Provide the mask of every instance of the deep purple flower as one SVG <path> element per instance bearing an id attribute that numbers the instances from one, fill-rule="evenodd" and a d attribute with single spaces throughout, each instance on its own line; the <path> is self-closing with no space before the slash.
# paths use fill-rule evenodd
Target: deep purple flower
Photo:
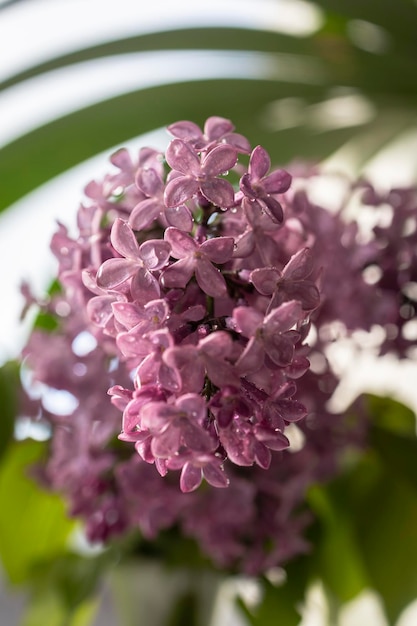
<path id="1" fill-rule="evenodd" d="M 233 312 L 233 319 L 237 330 L 250 340 L 236 363 L 237 369 L 243 373 L 255 371 L 263 365 L 266 355 L 270 358 L 274 364 L 283 367 L 288 366 L 294 358 L 294 337 L 288 333 L 300 320 L 302 315 L 300 302 L 290 301 L 275 309 L 265 317 L 262 313 L 250 307 L 237 307 Z"/>

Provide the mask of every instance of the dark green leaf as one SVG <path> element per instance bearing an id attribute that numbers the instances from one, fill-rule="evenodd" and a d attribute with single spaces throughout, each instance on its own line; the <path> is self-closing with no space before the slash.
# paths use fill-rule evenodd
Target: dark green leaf
<path id="1" fill-rule="evenodd" d="M 380 478 L 363 501 L 356 503 L 360 506 L 356 509 L 357 521 L 357 536 L 363 557 L 373 588 L 380 594 L 392 626 L 404 608 L 417 597 L 417 499 L 415 490 L 410 488 L 406 482 L 400 480 L 390 472 L 381 472 Z"/>
<path id="2" fill-rule="evenodd" d="M 19 365 L 15 362 L 9 362 L 0 368 L 0 399 L 1 403 L 0 418 L 0 460 L 7 449 L 13 437 L 14 425 L 14 421 L 17 415 L 18 409 L 18 400 L 20 388 L 19 369 Z"/>
<path id="3" fill-rule="evenodd" d="M 343 603 L 352 599 L 362 591 L 367 586 L 369 582 L 355 534 L 355 521 L 352 517 L 349 505 L 344 496 L 344 492 L 337 480 L 335 483 L 327 487 L 316 486 L 311 489 L 309 495 L 309 502 L 318 518 L 321 528 L 321 535 L 315 546 L 316 572 L 327 588 L 339 603 Z"/>
<path id="4" fill-rule="evenodd" d="M 140 134 L 169 124 L 178 119 L 191 119 L 200 123 L 214 113 L 232 118 L 240 132 L 246 133 L 253 142 L 276 146 L 272 157 L 281 150 L 268 130 L 263 126 L 261 113 L 266 105 L 277 98 L 301 95 L 314 99 L 320 92 L 317 86 L 307 86 L 263 80 L 208 80 L 159 86 L 123 95 L 87 108 L 55 121 L 24 136 L 0 150 L 0 170 L 3 183 L 0 205 L 0 210 L 5 208 L 27 193 L 53 177 L 95 155 Z"/>
<path id="5" fill-rule="evenodd" d="M 377 451 L 386 470 L 388 472 L 399 481 L 413 488 L 417 498 L 417 438 L 397 434 L 375 426 L 371 432 L 371 442 L 375 451 Z"/>
<path id="6" fill-rule="evenodd" d="M 408 407 L 392 398 L 368 394 L 364 397 L 372 420 L 372 424 L 376 426 L 400 435 L 407 435 L 415 438 L 416 428 L 416 417 L 413 411 Z"/>
<path id="7" fill-rule="evenodd" d="M 273 584 L 264 578 L 260 581 L 262 596 L 261 602 L 254 608 L 247 606 L 242 599 L 238 599 L 238 604 L 251 626 L 269 626 L 277 624 L 288 626 L 298 626 L 301 618 L 300 609 L 301 604 L 305 597 L 307 586 L 310 581 L 310 561 L 309 557 L 299 557 L 290 563 L 285 567 L 286 573 L 285 581 L 281 584 L 277 586 Z"/>

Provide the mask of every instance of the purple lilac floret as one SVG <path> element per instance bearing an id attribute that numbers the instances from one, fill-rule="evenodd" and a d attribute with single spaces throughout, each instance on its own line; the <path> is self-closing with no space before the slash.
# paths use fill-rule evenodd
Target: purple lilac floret
<path id="1" fill-rule="evenodd" d="M 101 541 L 138 527 L 148 539 L 174 524 L 195 538 L 216 563 L 251 573 L 261 572 L 308 549 L 302 532 L 309 519 L 303 503 L 305 491 L 314 481 L 325 480 L 337 471 L 340 449 L 363 442 L 363 432 L 345 428 L 342 416 L 330 415 L 325 404 L 338 382 L 324 355 L 331 336 L 326 329 L 335 322 L 348 332 L 380 324 L 388 335 L 382 349 L 403 353 L 410 344 L 402 330 L 416 315 L 416 192 L 400 191 L 379 197 L 368 183 L 358 187 L 372 205 L 392 203 L 396 210 L 389 226 L 375 228 L 373 238 L 363 244 L 355 225 L 346 223 L 341 212 L 331 213 L 309 201 L 302 175 L 294 192 L 286 169 L 272 170 L 268 152 L 235 132 L 230 120 L 211 116 L 202 129 L 193 122 L 182 121 L 169 126 L 173 138 L 164 154 L 146 147 L 133 157 L 123 148 L 110 157 L 115 170 L 100 182 L 93 181 L 85 188 L 87 201 L 78 208 L 78 236 L 72 238 L 61 224 L 50 245 L 58 261 L 60 291 L 38 305 L 58 326 L 49 334 L 36 327 L 23 353 L 34 380 L 70 394 L 75 402 L 66 414 L 55 414 L 37 402 L 30 409 L 52 426 L 50 456 L 43 476 L 51 487 L 67 495 L 71 513 L 84 518 L 89 539 Z M 304 434 L 304 446 L 294 451 L 289 445 L 294 427 Z M 310 369 L 309 355 L 319 356 L 324 364 L 319 374 Z M 365 279 L 370 266 L 381 269 L 376 284 Z M 407 247 L 398 249 L 400 230 L 406 238 Z M 228 179 L 230 170 L 239 182 L 234 187 Z M 35 300 L 25 286 L 28 306 Z M 87 337 L 90 348 L 79 349 Z"/>

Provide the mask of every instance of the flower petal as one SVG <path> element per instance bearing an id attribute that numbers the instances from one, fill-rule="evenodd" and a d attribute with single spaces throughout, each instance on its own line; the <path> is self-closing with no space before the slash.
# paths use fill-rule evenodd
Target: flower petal
<path id="1" fill-rule="evenodd" d="M 87 304 L 87 313 L 91 321 L 96 325 L 100 327 L 105 327 L 113 315 L 112 305 L 115 301 L 114 295 L 104 296 L 96 296 L 90 299 Z"/>
<path id="2" fill-rule="evenodd" d="M 150 198 L 139 202 L 133 209 L 129 217 L 128 222 L 132 229 L 138 231 L 146 228 L 156 219 L 157 219 L 160 213 L 165 208 L 159 199 Z"/>
<path id="3" fill-rule="evenodd" d="M 179 139 L 175 139 L 170 142 L 166 151 L 165 157 L 168 164 L 172 169 L 180 172 L 185 175 L 191 175 L 195 177 L 200 174 L 200 161 L 197 154 L 189 144 Z"/>
<path id="4" fill-rule="evenodd" d="M 210 116 L 206 121 L 204 127 L 204 133 L 210 141 L 213 141 L 221 138 L 225 135 L 232 132 L 234 130 L 234 126 L 232 122 L 228 119 L 216 116 Z"/>
<path id="5" fill-rule="evenodd" d="M 248 171 L 250 175 L 254 182 L 258 181 L 266 175 L 270 168 L 271 164 L 270 158 L 268 153 L 262 146 L 257 145 L 252 152 L 249 163 Z"/>
<path id="6" fill-rule="evenodd" d="M 290 330 L 298 320 L 302 317 L 301 310 L 301 306 L 299 302 L 292 300 L 281 305 L 281 306 L 274 310 L 265 317 L 263 325 L 265 333 L 270 336 Z"/>
<path id="7" fill-rule="evenodd" d="M 263 295 L 270 295 L 274 292 L 281 277 L 281 273 L 277 268 L 272 267 L 270 268 L 258 268 L 252 271 L 250 275 L 250 279 L 253 284 L 258 292 Z"/>
<path id="8" fill-rule="evenodd" d="M 314 282 L 306 279 L 305 281 L 291 282 L 285 285 L 285 290 L 288 297 L 292 300 L 298 300 L 301 304 L 303 310 L 314 310 L 320 303 L 320 293 Z"/>
<path id="9" fill-rule="evenodd" d="M 266 213 L 267 213 L 274 223 L 281 224 L 284 218 L 283 210 L 281 205 L 276 199 L 271 196 L 267 195 L 262 197 L 262 200 L 265 206 Z"/>
<path id="10" fill-rule="evenodd" d="M 294 345 L 290 338 L 285 335 L 278 334 L 275 334 L 264 337 L 264 347 L 265 351 L 272 361 L 277 365 L 284 367 L 290 364 L 294 356 Z"/>
<path id="11" fill-rule="evenodd" d="M 216 444 L 207 431 L 202 428 L 198 424 L 194 423 L 189 420 L 185 420 L 181 425 L 181 434 L 184 442 L 187 447 L 195 452 L 206 453 L 212 451 Z"/>
<path id="12" fill-rule="evenodd" d="M 205 480 L 211 485 L 218 488 L 226 488 L 229 484 L 229 480 L 226 474 L 223 470 L 219 464 L 215 463 L 209 463 L 203 466 L 202 470 Z"/>
<path id="13" fill-rule="evenodd" d="M 303 248 L 293 255 L 283 269 L 283 274 L 286 279 L 290 279 L 294 281 L 298 281 L 307 278 L 312 271 L 313 267 L 313 263 L 311 250 L 308 248 Z"/>
<path id="14" fill-rule="evenodd" d="M 166 229 L 164 236 L 165 241 L 167 241 L 171 247 L 171 253 L 174 258 L 181 259 L 190 255 L 191 255 L 198 250 L 198 245 L 192 237 L 176 227 L 170 227 Z"/>
<path id="15" fill-rule="evenodd" d="M 138 251 L 139 247 L 134 232 L 128 223 L 120 218 L 117 218 L 114 223 L 111 230 L 111 242 L 114 248 L 121 256 L 129 258 L 138 259 Z"/>
<path id="16" fill-rule="evenodd" d="M 216 178 L 200 182 L 200 189 L 205 198 L 220 208 L 228 208 L 234 204 L 234 189 L 230 182 L 224 179 Z"/>
<path id="17" fill-rule="evenodd" d="M 179 121 L 172 124 L 167 127 L 168 131 L 177 138 L 184 140 L 188 140 L 199 139 L 202 135 L 202 131 L 198 125 L 190 121 Z"/>
<path id="18" fill-rule="evenodd" d="M 123 326 L 128 330 L 129 330 L 138 324 L 143 318 L 138 308 L 134 303 L 128 302 L 113 302 L 112 306 L 112 310 L 114 314 L 115 319 Z"/>
<path id="19" fill-rule="evenodd" d="M 265 351 L 260 341 L 253 336 L 249 341 L 244 351 L 239 358 L 235 365 L 240 374 L 247 374 L 259 370 L 263 366 L 265 357 Z"/>
<path id="20" fill-rule="evenodd" d="M 182 176 L 182 175 L 174 178 L 167 183 L 164 194 L 164 202 L 167 207 L 175 207 L 181 205 L 197 193 L 199 186 L 197 181 L 190 176 Z"/>
<path id="21" fill-rule="evenodd" d="M 166 241 L 154 239 L 156 240 L 148 240 L 141 244 L 139 250 L 140 256 L 147 268 L 151 270 L 159 270 L 167 264 L 171 250 L 170 244 Z"/>
<path id="22" fill-rule="evenodd" d="M 234 249 L 234 237 L 215 237 L 207 240 L 201 244 L 200 249 L 207 256 L 211 262 L 220 264 L 225 263 L 232 258 Z"/>
<path id="23" fill-rule="evenodd" d="M 280 169 L 272 172 L 267 176 L 264 177 L 262 181 L 262 186 L 266 193 L 270 194 L 275 193 L 284 193 L 290 188 L 292 180 L 292 176 L 284 169 Z"/>
<path id="24" fill-rule="evenodd" d="M 170 425 L 165 431 L 153 438 L 151 445 L 151 450 L 154 456 L 160 458 L 168 458 L 175 455 L 178 451 L 180 446 L 180 429 L 173 425 Z"/>
<path id="25" fill-rule="evenodd" d="M 163 270 L 160 279 L 162 286 L 169 289 L 172 288 L 185 288 L 194 273 L 195 263 L 195 258 L 188 256 L 177 261 Z"/>
<path id="26" fill-rule="evenodd" d="M 193 224 L 193 220 L 192 215 L 189 209 L 184 205 L 173 207 L 166 207 L 165 212 L 165 216 L 169 226 L 175 227 L 183 231 L 188 232 L 192 231 Z"/>
<path id="27" fill-rule="evenodd" d="M 130 287 L 132 296 L 133 298 L 138 304 L 143 305 L 152 300 L 158 299 L 160 296 L 160 289 L 158 281 L 146 268 L 139 268 L 132 280 Z"/>
<path id="28" fill-rule="evenodd" d="M 208 295 L 214 297 L 221 297 L 227 294 L 227 288 L 225 280 L 219 269 L 213 266 L 211 262 L 203 254 L 201 257 L 196 259 L 195 268 L 195 277 L 200 288 Z"/>
<path id="29" fill-rule="evenodd" d="M 113 258 L 105 261 L 100 267 L 97 274 L 97 285 L 104 289 L 113 289 L 127 280 L 136 272 L 138 267 L 137 263 L 131 260 L 122 258 Z"/>
<path id="30" fill-rule="evenodd" d="M 201 468 L 197 467 L 193 465 L 188 461 L 183 467 L 181 472 L 180 481 L 180 488 L 183 493 L 188 493 L 197 489 L 200 485 L 202 481 L 202 473 Z"/>
<path id="31" fill-rule="evenodd" d="M 198 347 L 203 353 L 214 359 L 227 357 L 232 353 L 233 345 L 233 341 L 229 333 L 225 331 L 217 331 L 211 333 L 199 341 Z"/>
<path id="32" fill-rule="evenodd" d="M 261 312 L 251 307 L 240 306 L 242 307 L 236 307 L 233 311 L 233 319 L 236 326 L 236 330 L 248 338 L 252 337 L 255 333 L 258 327 L 262 324 L 264 317 Z"/>
<path id="33" fill-rule="evenodd" d="M 146 196 L 151 197 L 156 195 L 162 193 L 164 186 L 162 179 L 156 171 L 152 168 L 142 168 L 137 171 L 135 181 L 137 186 Z"/>
<path id="34" fill-rule="evenodd" d="M 202 161 L 201 168 L 201 173 L 207 177 L 213 177 L 226 172 L 236 165 L 237 157 L 237 152 L 235 148 L 226 144 L 221 144 L 209 151 Z"/>

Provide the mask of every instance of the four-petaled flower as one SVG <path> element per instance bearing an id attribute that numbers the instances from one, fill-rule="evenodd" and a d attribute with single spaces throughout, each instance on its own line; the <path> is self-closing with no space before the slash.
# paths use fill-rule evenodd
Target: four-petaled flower
<path id="1" fill-rule="evenodd" d="M 303 248 L 291 257 L 289 261 L 281 271 L 275 267 L 271 267 L 257 268 L 251 272 L 250 279 L 259 293 L 266 296 L 271 295 L 272 297 L 268 307 L 268 312 L 281 304 L 287 300 L 297 300 L 301 303 L 303 310 L 310 311 L 316 308 L 319 304 L 320 300 L 320 296 L 318 288 L 313 280 L 308 280 L 308 276 L 312 273 L 313 267 L 311 251 L 307 248 Z"/>
<path id="2" fill-rule="evenodd" d="M 136 176 L 136 185 L 142 191 L 146 198 L 138 203 L 133 209 L 129 217 L 129 223 L 133 229 L 139 231 L 148 227 L 156 219 L 161 216 L 169 225 L 177 227 L 185 231 L 190 231 L 192 227 L 193 221 L 191 214 L 188 208 L 183 204 L 173 207 L 166 207 L 164 201 L 164 195 L 165 185 L 161 175 L 154 168 L 144 168 L 139 170 Z"/>
<path id="3" fill-rule="evenodd" d="M 231 358 L 233 350 L 233 342 L 229 333 L 222 331 L 217 331 L 200 340 L 197 346 L 188 344 L 173 347 L 166 350 L 163 356 L 165 363 L 178 372 L 182 382 L 182 390 L 200 392 L 203 388 L 206 374 L 213 386 L 220 388 L 227 386 L 239 387 L 239 377 L 231 363 L 226 359 Z"/>
<path id="4" fill-rule="evenodd" d="M 133 296 L 136 301 L 143 304 L 160 296 L 160 290 L 158 280 L 153 276 L 152 271 L 160 270 L 167 264 L 170 253 L 170 246 L 167 241 L 157 240 L 147 240 L 139 246 L 134 233 L 130 226 L 124 220 L 117 218 L 114 223 L 111 232 L 111 242 L 114 249 L 122 257 L 107 259 L 100 267 L 97 274 L 97 286 L 110 290 L 117 287 L 129 279 L 131 279 L 130 289 Z"/>
<path id="5" fill-rule="evenodd" d="M 261 312 L 251 307 L 236 307 L 233 312 L 233 320 L 237 331 L 249 339 L 236 364 L 236 368 L 242 373 L 249 373 L 259 369 L 264 365 L 265 355 L 269 357 L 274 364 L 283 367 L 287 366 L 292 362 L 294 354 L 294 337 L 290 330 L 301 318 L 301 304 L 295 300 L 283 304 L 265 317 Z"/>
<path id="6" fill-rule="evenodd" d="M 174 172 L 174 176 L 167 182 L 164 197 L 167 208 L 180 206 L 199 192 L 211 203 L 221 208 L 226 208 L 232 206 L 235 198 L 233 186 L 227 180 L 217 177 L 233 168 L 237 160 L 237 152 L 235 148 L 226 144 L 217 146 L 200 159 L 197 152 L 193 149 L 191 145 L 179 139 L 175 139 L 169 144 L 166 154 L 166 160 Z"/>
<path id="7" fill-rule="evenodd" d="M 204 131 L 202 132 L 199 126 L 193 122 L 187 121 L 180 121 L 170 125 L 167 129 L 174 137 L 190 143 L 197 151 L 210 150 L 220 143 L 225 143 L 234 146 L 238 152 L 249 154 L 251 149 L 250 144 L 246 137 L 238 133 L 233 132 L 235 127 L 230 120 L 216 116 L 211 116 L 206 121 L 204 125 Z"/>
<path id="8" fill-rule="evenodd" d="M 165 230 L 164 238 L 171 249 L 171 255 L 178 260 L 164 269 L 161 275 L 161 284 L 167 288 L 184 288 L 194 274 L 200 288 L 208 295 L 214 297 L 220 297 L 225 295 L 227 290 L 225 280 L 221 272 L 212 263 L 223 264 L 232 258 L 234 246 L 234 237 L 218 237 L 206 240 L 202 244 L 198 244 L 192 237 L 176 228 L 170 227 Z"/>
<path id="9" fill-rule="evenodd" d="M 171 404 L 164 402 L 150 402 L 142 407 L 140 418 L 141 429 L 147 430 L 152 437 L 151 450 L 155 458 L 169 459 L 182 452 L 190 451 L 199 454 L 206 454 L 212 452 L 216 446 L 216 442 L 204 427 L 207 411 L 206 403 L 202 396 L 190 393 L 180 396 Z"/>
<path id="10" fill-rule="evenodd" d="M 258 146 L 252 151 L 247 172 L 240 180 L 240 188 L 245 197 L 241 200 L 243 204 L 250 202 L 258 206 L 266 212 L 274 222 L 281 223 L 283 220 L 283 211 L 280 203 L 275 199 L 274 195 L 284 193 L 289 189 L 292 178 L 288 172 L 282 169 L 276 170 L 272 172 L 268 175 L 271 165 L 270 159 L 266 150 L 262 146 Z"/>

